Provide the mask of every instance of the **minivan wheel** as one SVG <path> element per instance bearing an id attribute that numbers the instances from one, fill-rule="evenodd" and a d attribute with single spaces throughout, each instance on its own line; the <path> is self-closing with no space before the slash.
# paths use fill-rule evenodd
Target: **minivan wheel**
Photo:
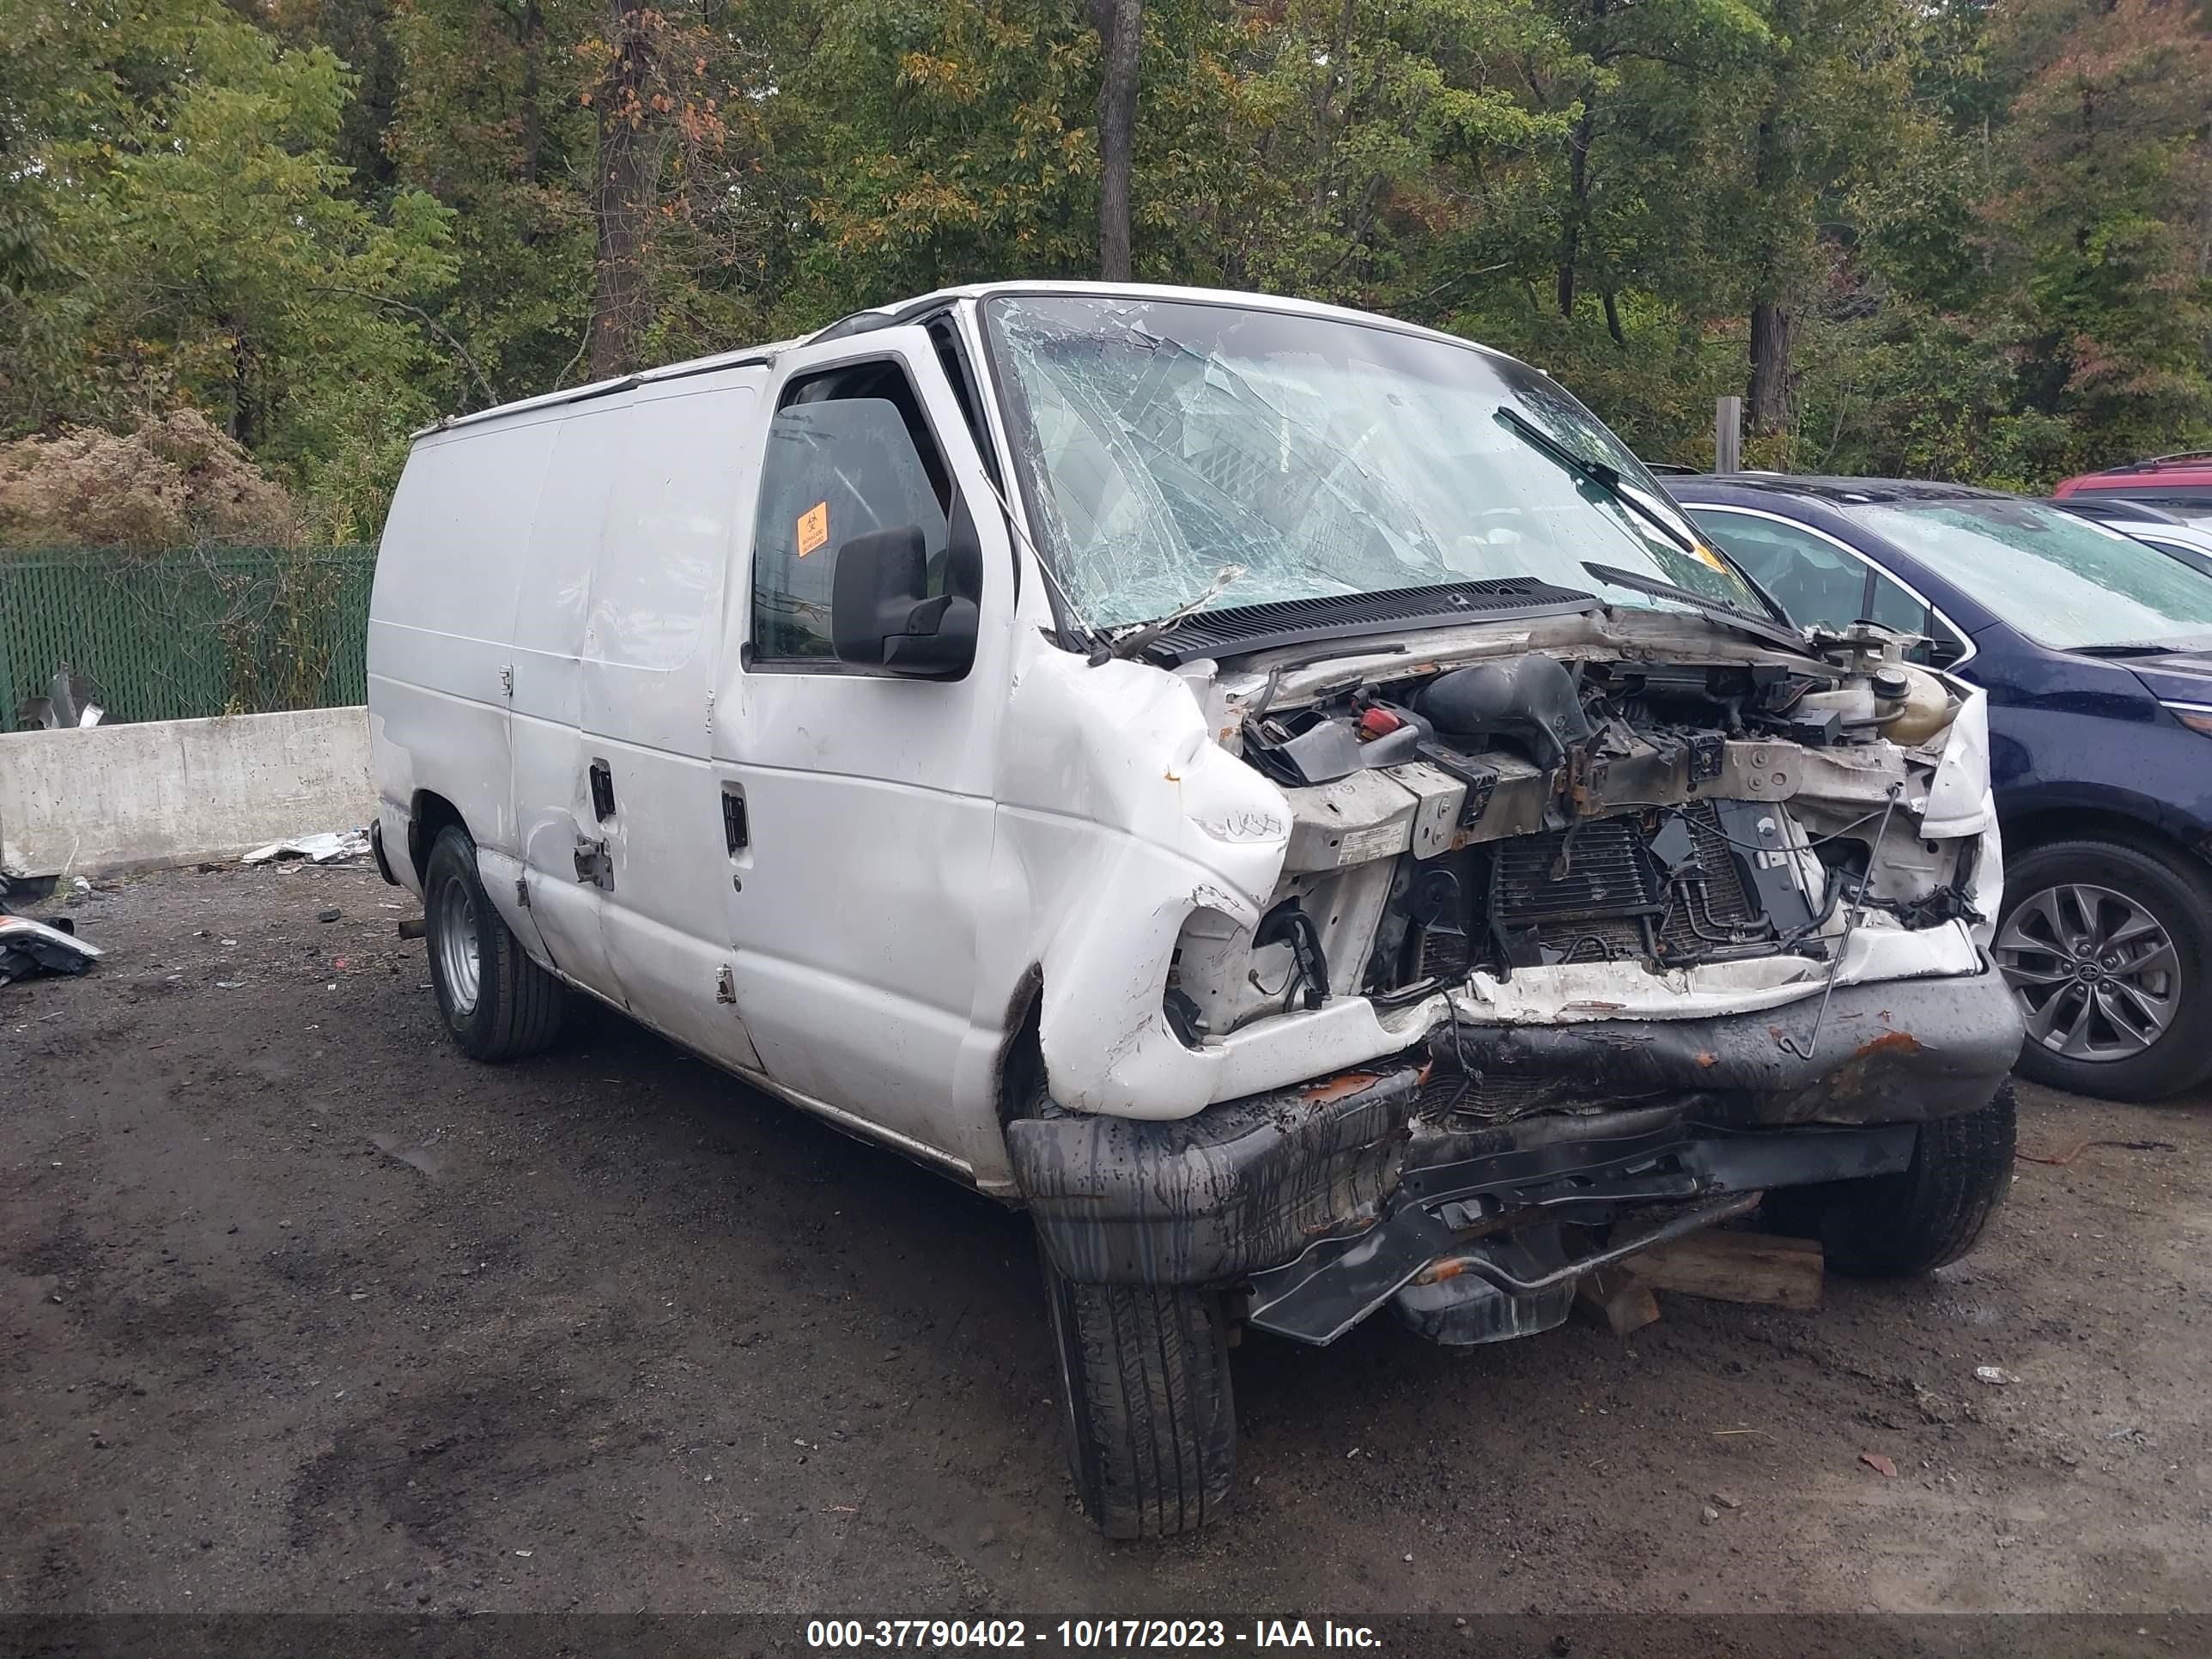
<path id="1" fill-rule="evenodd" d="M 1922 1122 L 1914 1155 L 1907 1170 L 1891 1174 L 1775 1191 L 1763 1206 L 1762 1221 L 1769 1231 L 1820 1240 L 1826 1266 L 1851 1277 L 1882 1278 L 1914 1277 L 1956 1261 L 1973 1249 L 2010 1188 L 2016 1141 L 2016 1109 L 2012 1086 L 2008 1081 L 1987 1104 L 1973 1112 Z"/>
<path id="2" fill-rule="evenodd" d="M 2075 1092 L 2126 1101 L 2149 1101 L 2188 1087 L 2212 1073 L 2212 1041 L 2187 1012 L 2212 986 L 2212 875 L 2179 852 L 2116 840 L 2081 839 L 2045 843 L 2009 864 L 1991 955 L 2014 992 L 2028 1032 L 2016 1068 L 2035 1082 Z"/>
<path id="3" fill-rule="evenodd" d="M 557 1037 L 565 996 L 559 981 L 530 960 L 487 897 L 477 872 L 474 845 L 464 830 L 449 824 L 434 842 L 425 875 L 426 939 L 433 986 L 446 1023 L 464 1051 L 479 1060 L 503 1061 L 541 1052 Z"/>
<path id="4" fill-rule="evenodd" d="M 1046 1257 L 1044 1273 L 1060 1376 L 1060 1396 L 1070 1468 L 1084 1508 L 1107 1537 L 1115 1539 L 1158 1538 L 1192 1531 L 1225 1510 L 1233 1480 L 1236 1439 L 1225 1319 L 1218 1292 L 1184 1286 L 1079 1283 L 1066 1279 Z"/>

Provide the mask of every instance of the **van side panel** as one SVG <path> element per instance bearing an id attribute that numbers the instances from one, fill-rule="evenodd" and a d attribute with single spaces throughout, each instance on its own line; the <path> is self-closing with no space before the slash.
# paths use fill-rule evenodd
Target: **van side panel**
<path id="1" fill-rule="evenodd" d="M 429 790 L 453 802 L 479 846 L 511 852 L 518 846 L 509 801 L 508 708 L 504 676 L 511 661 L 510 629 L 532 509 L 550 458 L 551 433 L 541 426 L 495 426 L 458 433 L 431 434 L 417 441 L 403 474 L 380 546 L 367 646 L 373 760 L 386 836 L 401 849 L 415 792 Z"/>
<path id="2" fill-rule="evenodd" d="M 578 878 L 575 860 L 579 844 L 603 839 L 589 797 L 588 766 L 579 728 L 582 714 L 582 656 L 594 573 L 628 415 L 626 399 L 613 398 L 541 417 L 551 461 L 541 491 L 532 497 L 525 580 L 506 598 L 514 632 L 513 792 L 521 871 L 532 895 L 529 919 L 553 965 L 580 983 L 620 1000 L 605 956 L 604 890 Z"/>
<path id="3" fill-rule="evenodd" d="M 604 763 L 615 811 L 601 823 L 613 872 L 605 933 L 611 974 L 635 1012 L 699 1052 L 750 1071 L 761 1066 L 739 1007 L 724 986 L 734 959 L 726 896 L 733 872 L 726 840 L 720 780 L 710 761 L 715 673 L 741 495 L 747 497 L 761 443 L 759 391 L 764 369 L 738 369 L 637 393 L 625 421 L 592 584 L 581 665 L 582 721 L 586 762 Z"/>

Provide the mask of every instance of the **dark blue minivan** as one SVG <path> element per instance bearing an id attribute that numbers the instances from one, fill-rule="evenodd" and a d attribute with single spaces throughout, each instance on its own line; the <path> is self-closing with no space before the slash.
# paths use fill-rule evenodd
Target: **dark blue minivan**
<path id="1" fill-rule="evenodd" d="M 1993 782 L 2007 868 L 1993 953 L 2020 1003 L 2029 1036 L 2017 1066 L 2022 1074 L 2057 1087 L 2126 1101 L 2163 1097 L 2212 1076 L 2212 576 L 2076 514 L 2018 497 L 1954 484 L 1736 473 L 1666 480 L 1670 495 L 1800 623 L 1841 627 L 1863 619 L 1924 637 L 1911 654 L 1988 690 Z"/>

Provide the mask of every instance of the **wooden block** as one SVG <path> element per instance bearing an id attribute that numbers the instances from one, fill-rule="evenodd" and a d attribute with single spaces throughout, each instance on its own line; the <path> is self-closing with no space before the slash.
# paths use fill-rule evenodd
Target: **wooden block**
<path id="1" fill-rule="evenodd" d="M 1586 1316 L 1603 1321 L 1614 1335 L 1625 1335 L 1659 1320 L 1660 1310 L 1650 1286 L 1617 1266 L 1587 1274 L 1577 1282 L 1577 1306 Z"/>
<path id="2" fill-rule="evenodd" d="M 1624 1264 L 1636 1278 L 1657 1289 L 1717 1299 L 1768 1304 L 1806 1311 L 1819 1306 L 1824 1268 L 1818 1242 L 1734 1231 L 1709 1231 L 1688 1236 L 1628 1258 Z"/>

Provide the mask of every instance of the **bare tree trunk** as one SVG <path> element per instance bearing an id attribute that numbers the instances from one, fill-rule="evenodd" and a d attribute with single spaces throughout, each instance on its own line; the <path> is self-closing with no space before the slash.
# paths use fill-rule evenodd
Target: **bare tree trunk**
<path id="1" fill-rule="evenodd" d="M 232 408 L 228 423 L 228 434 L 240 446 L 250 450 L 257 446 L 263 436 L 262 404 L 258 356 L 242 323 L 234 320 L 228 323 L 232 337 Z"/>
<path id="2" fill-rule="evenodd" d="M 590 373 L 595 379 L 621 374 L 634 367 L 635 341 L 645 323 L 646 294 L 643 252 L 659 171 L 659 147 L 649 124 L 648 92 L 653 70 L 652 47 L 643 15 L 623 0 L 609 0 L 610 39 L 615 54 L 596 96 L 599 128 L 593 206 L 596 222 L 595 294 L 589 353 Z"/>
<path id="3" fill-rule="evenodd" d="M 1617 345 L 1626 346 L 1626 343 L 1624 328 L 1620 316 L 1616 294 L 1611 288 L 1602 290 L 1601 297 L 1604 318 L 1611 337 Z"/>
<path id="4" fill-rule="evenodd" d="M 1105 51 L 1099 108 L 1100 191 L 1099 232 L 1101 276 L 1107 281 L 1127 281 L 1131 275 L 1131 226 L 1130 191 L 1142 23 L 1142 0 L 1096 0 L 1096 12 Z"/>
<path id="5" fill-rule="evenodd" d="M 1794 425 L 1796 386 L 1790 362 L 1795 326 L 1795 315 L 1777 300 L 1759 300 L 1753 305 L 1750 319 L 1750 373 L 1746 399 L 1752 429 L 1758 433 L 1786 433 Z"/>
<path id="6" fill-rule="evenodd" d="M 1562 318 L 1572 318 L 1577 295 L 1579 257 L 1583 230 L 1589 211 L 1588 156 L 1594 135 L 1597 88 L 1593 83 L 1583 89 L 1584 112 L 1569 135 L 1570 200 L 1556 276 L 1555 294 L 1558 308 Z"/>
<path id="7" fill-rule="evenodd" d="M 535 185 L 538 180 L 543 144 L 543 119 L 541 104 L 541 73 L 544 30 L 541 0 L 526 0 L 520 21 L 520 40 L 525 59 L 521 92 L 522 111 L 520 173 L 525 184 Z"/>
<path id="8" fill-rule="evenodd" d="M 1771 219 L 1776 210 L 1775 195 L 1784 185 L 1785 172 L 1777 108 L 1770 103 L 1759 122 L 1753 181 L 1770 222 L 1767 243 L 1759 251 L 1749 324 L 1749 374 L 1746 398 L 1750 429 L 1756 434 L 1787 434 L 1793 426 L 1795 382 L 1790 364 L 1796 321 L 1783 286 L 1781 251 L 1775 244 Z"/>

